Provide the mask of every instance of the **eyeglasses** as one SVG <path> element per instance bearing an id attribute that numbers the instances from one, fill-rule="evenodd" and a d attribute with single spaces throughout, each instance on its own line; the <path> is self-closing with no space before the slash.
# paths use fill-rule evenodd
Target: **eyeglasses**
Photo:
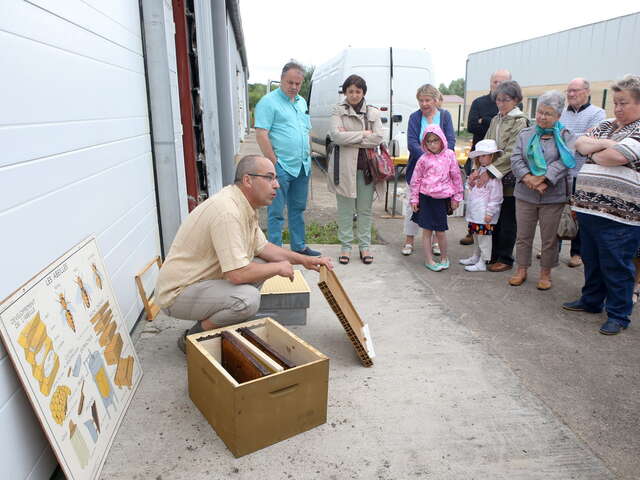
<path id="1" fill-rule="evenodd" d="M 581 88 L 577 89 L 569 89 L 565 90 L 565 94 L 574 94 L 584 90 L 586 90 L 586 88 Z"/>
<path id="2" fill-rule="evenodd" d="M 271 182 L 277 181 L 279 179 L 273 174 L 261 174 L 251 173 L 247 173 L 247 175 L 255 177 L 259 177 L 267 179 Z"/>
<path id="3" fill-rule="evenodd" d="M 545 117 L 550 118 L 558 116 L 558 114 L 553 112 L 545 112 L 537 110 L 536 115 L 538 115 L 542 117 Z"/>

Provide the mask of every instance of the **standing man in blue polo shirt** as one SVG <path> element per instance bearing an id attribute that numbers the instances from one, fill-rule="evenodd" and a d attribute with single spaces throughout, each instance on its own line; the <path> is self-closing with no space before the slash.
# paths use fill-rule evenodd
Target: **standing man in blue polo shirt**
<path id="1" fill-rule="evenodd" d="M 286 204 L 289 224 L 291 250 L 305 255 L 320 256 L 320 252 L 310 249 L 305 243 L 305 235 L 304 212 L 306 208 L 311 167 L 309 133 L 311 126 L 305 99 L 298 95 L 304 79 L 304 66 L 292 61 L 283 66 L 279 88 L 262 97 L 256 106 L 255 115 L 256 138 L 263 155 L 273 162 L 280 186 L 276 197 L 268 208 L 268 238 L 271 243 L 282 247 L 282 233 L 284 222 L 284 209 Z"/>

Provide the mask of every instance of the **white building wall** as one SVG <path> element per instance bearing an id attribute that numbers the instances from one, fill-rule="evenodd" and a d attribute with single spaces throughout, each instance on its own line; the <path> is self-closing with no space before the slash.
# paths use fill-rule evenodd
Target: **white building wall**
<path id="1" fill-rule="evenodd" d="M 0 160 L 0 263 L 3 273 L 0 277 L 0 299 L 4 298 L 48 264 L 91 233 L 96 235 L 125 320 L 131 328 L 142 309 L 134 283 L 134 274 L 159 251 L 158 234 L 138 2 L 127 0 L 65 0 L 1 0 L 0 5 L 0 50 L 2 54 L 2 99 L 0 113 L 0 144 L 4 147 Z M 49 478 L 55 462 L 35 417 L 16 379 L 12 364 L 0 346 L 0 474 L 6 479 Z"/>
<path id="2" fill-rule="evenodd" d="M 628 15 L 492 49 L 470 54 L 468 58 L 466 90 L 471 91 L 488 90 L 489 78 L 492 72 L 501 68 L 507 68 L 512 72 L 513 78 L 523 86 L 561 84 L 566 83 L 573 78 L 581 76 L 593 81 L 604 81 L 619 78 L 628 73 L 639 74 L 640 54 L 640 12 Z"/>

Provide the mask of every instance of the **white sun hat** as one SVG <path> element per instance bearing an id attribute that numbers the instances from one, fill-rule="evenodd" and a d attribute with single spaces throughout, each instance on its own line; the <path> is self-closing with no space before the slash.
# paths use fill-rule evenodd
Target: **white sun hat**
<path id="1" fill-rule="evenodd" d="M 475 150 L 469 153 L 468 157 L 472 159 L 479 156 L 484 155 L 491 154 L 499 152 L 502 153 L 503 151 L 497 148 L 497 145 L 494 139 L 486 139 L 479 142 L 475 146 Z"/>

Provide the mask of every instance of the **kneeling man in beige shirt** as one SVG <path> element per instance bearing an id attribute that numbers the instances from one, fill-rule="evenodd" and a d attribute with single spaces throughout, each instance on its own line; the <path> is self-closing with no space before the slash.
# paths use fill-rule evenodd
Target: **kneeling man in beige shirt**
<path id="1" fill-rule="evenodd" d="M 179 338 L 178 345 L 184 351 L 186 335 L 213 329 L 248 320 L 257 313 L 260 303 L 260 286 L 266 280 L 277 275 L 293 278 L 293 265 L 302 265 L 307 269 L 318 271 L 322 265 L 332 268 L 331 260 L 326 257 L 314 257 L 299 254 L 268 242 L 259 226 L 257 209 L 271 204 L 279 187 L 273 163 L 263 156 L 249 155 L 241 159 L 237 166 L 234 184 L 226 187 L 195 208 L 181 225 L 159 274 L 156 288 L 157 302 L 165 313 L 176 318 L 196 321 L 195 325 Z"/>

